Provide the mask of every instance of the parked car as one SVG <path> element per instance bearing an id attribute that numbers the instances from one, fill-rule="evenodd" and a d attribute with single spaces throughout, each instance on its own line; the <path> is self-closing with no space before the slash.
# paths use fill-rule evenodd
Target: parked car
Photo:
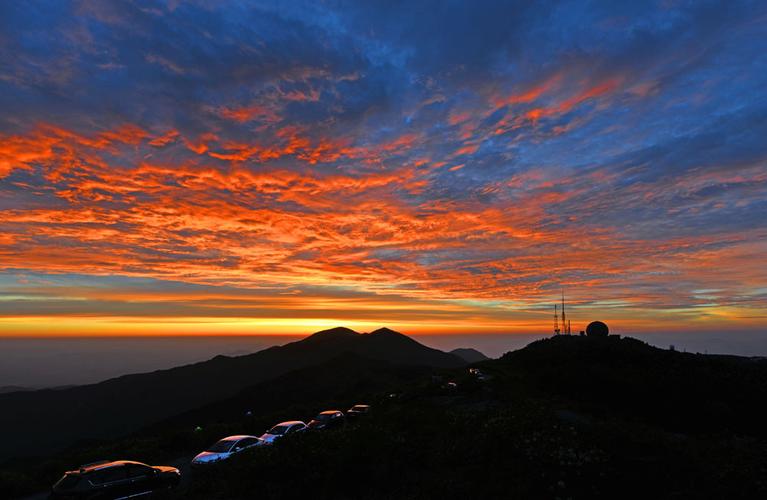
<path id="1" fill-rule="evenodd" d="M 119 461 L 105 461 L 84 465 L 77 470 L 67 471 L 62 478 L 53 485 L 49 499 L 54 500 L 78 500 L 82 499 L 95 500 L 109 500 L 136 497 L 150 495 L 155 492 L 173 488 L 180 482 L 181 474 L 177 468 L 168 466 L 151 466 L 138 462 L 121 460 Z"/>
<path id="2" fill-rule="evenodd" d="M 342 411 L 336 410 L 329 410 L 322 412 L 309 422 L 307 428 L 311 430 L 316 430 L 332 428 L 345 424 L 345 417 Z"/>
<path id="3" fill-rule="evenodd" d="M 225 460 L 238 453 L 261 443 L 258 437 L 247 435 L 234 435 L 222 439 L 194 457 L 191 463 L 193 467 L 199 467 L 208 465 Z"/>
<path id="4" fill-rule="evenodd" d="M 354 418 L 369 415 L 371 409 L 370 405 L 360 404 L 355 405 L 347 411 L 346 416 L 350 418 Z"/>
<path id="5" fill-rule="evenodd" d="M 477 380 L 482 381 L 486 381 L 487 377 L 480 369 L 476 368 L 470 368 L 469 371 L 470 374 L 476 377 Z"/>
<path id="6" fill-rule="evenodd" d="M 276 425 L 267 431 L 259 438 L 263 444 L 271 444 L 278 439 L 284 436 L 303 431 L 307 428 L 306 424 L 301 421 L 286 421 Z"/>

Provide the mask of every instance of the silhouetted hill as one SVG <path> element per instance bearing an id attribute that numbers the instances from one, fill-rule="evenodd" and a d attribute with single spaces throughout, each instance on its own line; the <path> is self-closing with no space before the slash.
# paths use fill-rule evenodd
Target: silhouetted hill
<path id="1" fill-rule="evenodd" d="M 126 437 L 83 444 L 47 461 L 13 461 L 0 472 L 0 491 L 23 492 L 44 488 L 67 468 L 105 457 L 118 457 L 158 463 L 189 455 L 227 434 L 259 433 L 279 420 L 306 419 L 322 409 L 345 408 L 360 401 L 373 404 L 372 415 L 335 431 L 302 434 L 244 454 L 210 475 L 197 475 L 172 498 L 215 500 L 258 497 L 269 499 L 311 497 L 315 499 L 360 498 L 763 498 L 767 497 L 767 439 L 764 428 L 767 362 L 732 356 L 700 355 L 664 351 L 630 338 L 589 338 L 564 336 L 539 341 L 497 359 L 478 362 L 488 377 L 476 378 L 465 367 L 440 369 L 436 378 L 432 368 L 373 359 L 340 346 L 373 351 L 393 343 L 408 351 L 414 343 L 391 330 L 363 334 L 333 329 L 292 344 L 297 352 L 336 352 L 323 361 L 255 382 L 234 394 L 167 419 Z"/>
<path id="2" fill-rule="evenodd" d="M 182 496 L 187 499 L 215 499 L 250 498 L 254 490 L 265 499 L 311 497 L 315 499 L 443 498 L 764 498 L 767 493 L 767 443 L 763 435 L 765 383 L 767 364 L 747 358 L 687 354 L 657 349 L 634 339 L 610 337 L 599 339 L 564 336 L 535 342 L 498 360 L 481 361 L 480 367 L 492 376 L 480 381 L 463 370 L 447 371 L 457 387 L 448 387 L 432 377 L 408 384 L 399 396 L 376 401 L 373 416 L 340 432 L 308 433 L 236 459 L 218 473 L 194 482 Z M 333 389 L 329 387 L 313 394 L 305 393 L 305 401 Z M 751 410 L 755 418 L 741 418 Z M 258 389 L 246 401 L 255 399 Z"/>
<path id="3" fill-rule="evenodd" d="M 233 396 L 246 387 L 281 375 L 290 371 L 322 363 L 347 351 L 363 357 L 399 364 L 441 367 L 455 367 L 463 365 L 464 361 L 453 355 L 429 348 L 401 334 L 391 331 L 379 331 L 368 334 L 359 334 L 347 329 L 337 328 L 317 333 L 303 340 L 240 357 L 217 356 L 208 361 L 155 372 L 123 376 L 95 384 L 60 390 L 46 390 L 0 394 L 0 407 L 13 410 L 0 412 L 0 460 L 19 455 L 45 454 L 84 438 L 110 438 L 123 435 L 150 424 L 215 401 Z"/>
<path id="4" fill-rule="evenodd" d="M 351 329 L 344 327 L 336 327 L 331 329 L 319 331 L 303 339 L 299 342 L 312 343 L 354 338 L 358 337 L 360 334 Z"/>
<path id="5" fill-rule="evenodd" d="M 471 348 L 458 348 L 449 352 L 463 359 L 469 363 L 474 363 L 491 359 L 479 351 L 475 349 Z"/>
<path id="6" fill-rule="evenodd" d="M 572 336 L 559 336 L 534 342 L 523 349 L 505 354 L 495 366 L 511 368 L 518 378 L 518 383 L 577 402 L 585 409 L 601 414 L 616 413 L 681 432 L 728 432 L 767 435 L 767 404 L 767 361 L 744 357 L 683 353 L 660 349 L 628 337 L 595 338 Z"/>

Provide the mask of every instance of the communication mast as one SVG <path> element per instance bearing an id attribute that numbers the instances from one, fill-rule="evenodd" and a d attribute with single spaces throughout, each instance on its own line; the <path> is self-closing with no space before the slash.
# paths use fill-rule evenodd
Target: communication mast
<path id="1" fill-rule="evenodd" d="M 564 291 L 562 289 L 562 307 L 561 311 L 562 329 L 563 329 L 565 334 L 569 334 L 568 321 L 566 318 L 565 305 Z"/>
<path id="2" fill-rule="evenodd" d="M 561 301 L 561 317 L 560 314 L 559 306 L 555 301 L 554 306 L 554 335 L 558 335 L 563 334 L 568 335 L 572 335 L 571 324 L 571 320 L 568 319 L 566 313 L 566 308 L 564 290 L 562 290 Z"/>

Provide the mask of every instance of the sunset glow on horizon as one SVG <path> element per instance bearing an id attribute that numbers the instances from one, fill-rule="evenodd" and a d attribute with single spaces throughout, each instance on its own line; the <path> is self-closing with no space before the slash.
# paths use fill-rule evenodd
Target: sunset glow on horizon
<path id="1" fill-rule="evenodd" d="M 529 5 L 467 3 L 447 9 L 351 2 L 247 6 L 203 2 L 37 2 L 0 5 L 0 312 L 0 336 L 219 335 L 303 334 L 342 325 L 363 332 L 386 326 L 408 333 L 547 333 L 553 329 L 553 308 L 564 290 L 574 331 L 599 318 L 618 331 L 766 330 L 767 293 L 767 8 L 752 2 L 634 5 L 561 3 L 549 10 Z"/>

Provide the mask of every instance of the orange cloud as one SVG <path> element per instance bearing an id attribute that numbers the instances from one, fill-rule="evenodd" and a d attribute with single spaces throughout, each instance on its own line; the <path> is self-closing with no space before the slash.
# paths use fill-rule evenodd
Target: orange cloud
<path id="1" fill-rule="evenodd" d="M 614 77 L 597 84 L 569 98 L 557 106 L 557 112 L 564 113 L 570 110 L 575 106 L 583 102 L 612 92 L 618 88 L 622 84 L 623 79 L 619 77 Z"/>
<path id="2" fill-rule="evenodd" d="M 565 114 L 580 104 L 587 101 L 613 92 L 621 86 L 623 78 L 612 78 L 581 91 L 573 95 L 553 106 L 547 107 L 537 107 L 529 110 L 524 113 L 525 118 L 534 124 L 539 120 L 544 117 Z M 499 132 L 506 132 L 502 127 Z"/>
<path id="3" fill-rule="evenodd" d="M 469 155 L 475 153 L 479 148 L 479 144 L 467 144 L 457 150 L 456 151 L 454 155 L 457 156 L 465 155 Z"/>
<path id="4" fill-rule="evenodd" d="M 184 142 L 188 149 L 200 155 L 204 154 L 208 151 L 210 147 L 210 143 L 217 141 L 218 139 L 217 135 L 212 133 L 205 133 L 200 135 L 196 141 L 193 141 L 187 138 L 184 138 Z"/>
<path id="5" fill-rule="evenodd" d="M 555 88 L 560 84 L 563 77 L 562 73 L 556 73 L 539 84 L 532 87 L 521 93 L 501 96 L 497 95 L 492 97 L 493 104 L 497 107 L 534 102 L 544 94 Z"/>
<path id="6" fill-rule="evenodd" d="M 264 121 L 270 123 L 278 122 L 280 119 L 279 115 L 272 109 L 266 106 L 258 105 L 252 105 L 240 107 L 222 107 L 217 109 L 216 112 L 223 117 L 240 123 L 244 123 L 254 120 Z"/>
<path id="7" fill-rule="evenodd" d="M 279 92 L 281 98 L 289 101 L 308 102 L 314 102 L 319 101 L 320 97 L 320 92 L 316 89 L 311 89 L 307 91 L 296 90 L 284 91 Z"/>
<path id="8" fill-rule="evenodd" d="M 60 170 L 70 165 L 90 161 L 96 164 L 101 162 L 99 158 L 83 151 L 83 147 L 98 150 L 113 149 L 121 144 L 137 145 L 150 134 L 135 125 L 126 124 L 111 130 L 104 131 L 89 137 L 49 124 L 41 124 L 28 135 L 0 136 L 0 178 L 7 176 L 14 169 L 28 170 L 36 165 L 51 166 L 50 162 L 55 160 L 60 164 L 53 169 Z"/>
<path id="9" fill-rule="evenodd" d="M 149 141 L 149 144 L 156 147 L 163 147 L 175 141 L 179 135 L 179 132 L 176 130 L 170 130 L 164 134 L 160 136 L 156 137 Z"/>
<path id="10" fill-rule="evenodd" d="M 29 169 L 34 163 L 51 159 L 54 154 L 52 148 L 56 143 L 55 139 L 17 136 L 2 136 L 0 139 L 0 179 L 6 176 L 15 169 Z"/>
<path id="11" fill-rule="evenodd" d="M 381 159 L 394 158 L 423 144 L 423 136 L 413 133 L 365 146 L 346 140 L 312 138 L 300 126 L 279 129 L 269 147 L 223 140 L 213 133 L 203 134 L 186 146 L 200 155 L 163 162 L 141 154 L 178 137 L 174 130 L 155 138 L 136 126 L 87 135 L 43 125 L 26 135 L 5 136 L 0 139 L 0 157 L 7 174 L 16 168 L 41 169 L 48 194 L 59 196 L 61 203 L 47 208 L 21 206 L 0 211 L 0 261 L 4 269 L 24 269 L 41 273 L 65 273 L 150 278 L 210 286 L 228 286 L 257 291 L 265 287 L 294 287 L 301 290 L 342 286 L 377 298 L 384 308 L 403 297 L 414 305 L 427 301 L 508 301 L 532 310 L 557 286 L 573 288 L 572 299 L 587 308 L 589 297 L 612 297 L 634 310 L 661 310 L 683 300 L 684 289 L 654 293 L 651 286 L 658 272 L 680 273 L 675 282 L 708 282 L 712 286 L 732 287 L 727 281 L 735 279 L 745 287 L 758 287 L 766 272 L 742 262 L 755 262 L 764 234 L 724 234 L 661 240 L 650 244 L 610 226 L 571 221 L 598 208 L 588 194 L 593 184 L 613 182 L 611 171 L 550 178 L 542 170 L 531 170 L 487 186 L 465 201 L 414 196 L 431 187 L 433 170 L 449 164 L 454 172 L 464 166 L 424 157 L 406 161 L 399 167 L 379 168 Z M 698 189 L 725 181 L 746 185 L 766 178 L 757 164 L 733 176 L 724 170 L 681 180 L 676 188 Z M 255 305 L 242 303 L 218 304 L 209 296 L 198 314 L 231 315 Z M 587 88 L 561 104 L 566 107 L 614 91 L 616 84 Z M 344 158 L 371 167 L 362 174 L 314 166 Z M 124 152 L 136 165 L 110 165 L 112 151 Z M 737 318 L 749 309 L 732 303 L 718 313 Z M 559 215 L 551 208 L 578 200 L 578 212 Z M 710 272 L 714 262 L 723 262 L 728 274 Z M 321 310 L 322 300 L 303 302 L 306 309 Z M 462 146 L 463 154 L 475 152 L 479 143 Z M 473 306 L 476 314 L 491 314 L 481 306 Z M 636 291 L 627 292 L 627 275 Z M 492 196 L 492 205 L 478 200 Z M 662 190 L 652 196 L 672 196 Z M 108 300 L 130 300 L 129 295 Z"/>

